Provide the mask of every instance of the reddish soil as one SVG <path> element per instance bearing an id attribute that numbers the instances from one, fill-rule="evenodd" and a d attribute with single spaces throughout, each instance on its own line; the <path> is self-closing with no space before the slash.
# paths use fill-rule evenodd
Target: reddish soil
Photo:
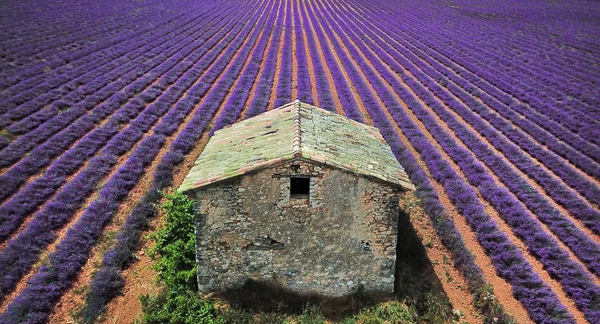
<path id="1" fill-rule="evenodd" d="M 486 208 L 486 212 L 493 217 L 503 230 L 511 239 L 523 252 L 536 271 L 542 278 L 546 282 L 550 285 L 557 294 L 559 298 L 579 320 L 583 320 L 583 314 L 579 312 L 570 298 L 563 293 L 561 284 L 551 278 L 544 268 L 535 258 L 528 254 L 525 246 L 520 239 L 515 237 L 507 224 L 502 220 L 494 209 L 486 202 L 482 199 Z M 447 161 L 451 163 L 453 167 L 465 182 L 467 178 L 446 154 L 438 143 L 434 141 L 432 136 L 427 132 L 425 127 L 402 102 L 405 109 L 420 128 L 427 136 L 431 143 L 433 143 L 444 156 Z M 458 143 L 466 149 L 462 143 L 455 137 L 453 132 L 449 130 L 447 126 L 437 115 L 432 114 L 438 121 L 454 139 Z M 427 107 L 412 91 L 408 86 L 405 86 L 415 98 L 417 98 L 424 107 Z M 487 170 L 499 184 L 501 183 L 491 171 Z M 386 86 L 393 92 L 390 86 L 386 82 Z M 477 188 L 475 188 L 479 196 L 481 196 Z M 395 98 L 401 102 L 399 97 Z M 464 233 L 461 228 L 461 233 Z M 363 57 L 364 61 L 367 59 Z M 400 78 L 397 79 L 402 82 Z M 544 227 L 548 233 L 547 228 Z M 570 252 L 567 248 L 566 250 Z M 503 302 L 502 304 L 506 306 Z"/>
<path id="2" fill-rule="evenodd" d="M 157 274 L 152 268 L 153 261 L 142 251 L 149 248 L 145 243 L 137 255 L 139 259 L 128 270 L 123 272 L 123 276 L 125 280 L 125 286 L 123 289 L 123 294 L 115 298 L 107 307 L 106 312 L 97 323 L 132 323 L 141 317 L 141 312 L 142 308 L 140 300 L 140 296 L 145 295 L 155 295 L 159 293 L 160 287 L 156 282 Z"/>
<path id="3" fill-rule="evenodd" d="M 315 106 L 319 107 L 320 103 L 318 96 L 316 77 L 314 71 L 313 59 L 310 53 L 309 44 L 308 46 L 307 38 L 306 29 L 304 25 L 304 22 L 301 18 L 301 28 L 303 35 L 303 41 L 304 39 L 303 45 L 308 68 L 311 85 L 311 92 L 312 96 Z M 294 36 L 295 39 L 295 33 Z"/>
<path id="4" fill-rule="evenodd" d="M 316 44 L 317 51 L 321 62 L 325 71 L 326 77 L 328 81 L 330 90 L 333 98 L 336 111 L 339 114 L 344 114 L 341 102 L 338 94 L 336 88 L 332 75 L 327 64 L 325 60 L 320 41 L 317 36 L 312 22 L 308 20 L 308 24 L 315 40 Z M 305 1 L 301 3 L 303 9 L 306 13 L 307 17 L 310 17 L 310 12 L 307 10 Z M 303 27 L 308 25 L 302 20 Z M 314 58 L 315 60 L 318 58 Z"/>
<path id="5" fill-rule="evenodd" d="M 250 91 L 249 90 L 249 95 L 245 103 L 245 109 L 241 112 L 236 121 L 237 122 L 245 119 L 248 106 L 252 103 L 256 94 L 256 90 L 259 84 L 258 79 L 253 84 Z M 271 33 L 264 51 L 259 70 L 257 75 L 259 79 L 265 69 L 266 61 L 266 56 L 271 46 L 273 39 L 275 33 Z M 280 18 L 279 15 L 279 11 L 283 2 L 279 2 L 275 21 L 277 25 Z"/>
<path id="6" fill-rule="evenodd" d="M 453 258 L 451 252 L 443 246 L 429 218 L 424 213 L 417 199 L 412 192 L 407 194 L 409 197 L 406 201 L 401 201 L 401 209 L 407 212 L 414 227 L 421 241 L 428 244 L 426 251 L 428 258 L 431 262 L 445 292 L 454 308 L 460 310 L 464 317 L 460 320 L 465 320 L 469 323 L 482 323 L 483 319 L 474 306 L 473 298 L 468 290 L 468 286 L 462 275 L 453 265 L 450 261 Z"/>
<path id="7" fill-rule="evenodd" d="M 542 188 L 538 183 L 523 172 L 511 162 L 507 159 L 505 154 L 500 151 L 484 137 L 479 134 L 475 129 L 453 110 L 449 108 L 437 98 L 435 99 L 439 103 L 460 122 L 463 126 L 472 131 L 475 136 L 482 142 L 495 154 L 503 158 L 510 167 L 512 171 L 518 174 L 520 179 L 523 179 L 528 185 L 536 190 L 541 196 L 546 197 L 550 204 L 562 214 L 567 216 L 573 223 L 577 227 L 595 242 L 600 244 L 600 237 L 594 233 L 584 225 L 582 221 L 570 213 L 553 199 L 547 195 L 547 191 Z M 548 170 L 527 153 L 523 151 L 523 156 L 542 168 L 546 169 L 549 175 L 560 181 L 550 170 Z M 415 81 L 420 83 L 410 72 L 406 71 L 406 74 L 415 80 Z M 451 94 L 454 99 L 463 104 L 463 101 Z M 578 193 L 573 190 L 573 193 L 579 195 Z M 413 92 L 409 89 L 412 94 L 416 96 Z M 504 136 L 501 132 L 499 136 Z M 485 123 L 491 126 L 487 121 Z M 485 105 L 482 101 L 481 105 Z M 433 115 L 435 113 L 430 110 Z M 585 199 L 582 195 L 581 198 Z"/>
<path id="8" fill-rule="evenodd" d="M 136 186 L 125 201 L 120 207 L 112 222 L 105 229 L 101 241 L 108 240 L 107 244 L 97 246 L 93 249 L 90 257 L 75 281 L 72 288 L 66 293 L 62 297 L 50 318 L 50 322 L 64 322 L 69 320 L 72 309 L 78 309 L 83 305 L 83 301 L 84 296 L 81 292 L 86 290 L 89 281 L 93 273 L 99 267 L 104 250 L 108 247 L 113 240 L 110 237 L 110 233 L 116 233 L 119 229 L 124 219 L 135 205 L 152 185 L 152 177 L 144 177 Z M 181 124 L 176 132 L 168 138 L 159 153 L 157 157 L 146 172 L 148 174 L 153 174 L 156 168 L 164 155 L 168 152 L 172 142 L 183 129 L 195 114 L 204 100 L 201 100 L 187 116 Z M 222 72 L 226 71 L 235 60 L 239 53 L 238 51 Z M 214 123 L 214 121 L 224 106 L 224 102 L 212 119 L 210 123 Z M 208 92 L 212 91 L 217 82 L 214 82 Z M 243 47 L 248 41 L 247 37 L 242 45 Z M 185 97 L 187 91 L 180 99 Z M 142 295 L 140 291 L 137 296 Z M 263 7 L 264 14 L 266 7 Z M 210 70 L 209 66 L 205 71 Z M 131 285 L 128 288 L 133 289 Z"/>
<path id="9" fill-rule="evenodd" d="M 584 319 L 583 315 L 576 307 L 572 300 L 563 292 L 562 287 L 559 282 L 555 280 L 545 271 L 545 267 L 534 257 L 530 255 L 525 244 L 519 238 L 515 236 L 508 224 L 506 224 L 493 207 L 483 199 L 478 189 L 473 187 L 485 207 L 486 213 L 492 217 L 498 224 L 500 228 L 523 253 L 525 257 L 532 266 L 534 270 L 553 290 L 557 295 L 560 301 L 565 305 L 578 321 Z M 410 110 L 407 110 L 411 118 L 419 127 L 427 137 L 430 142 L 435 145 L 439 151 L 449 163 L 456 172 L 464 181 L 468 183 L 466 177 L 461 170 L 434 139 L 432 135 L 426 130 L 426 128 Z M 453 132 L 449 129 L 445 123 L 436 116 L 438 115 L 432 114 L 436 118 L 438 122 L 453 138 L 455 142 L 465 149 L 468 149 L 455 136 Z M 493 177 L 498 186 L 503 187 L 503 185 L 491 171 L 485 167 L 486 171 Z M 541 227 L 548 231 L 540 222 Z M 501 304 L 507 306 L 503 301 Z M 548 234 L 553 235 L 550 231 Z"/>
<path id="10" fill-rule="evenodd" d="M 297 59 L 296 46 L 297 40 L 295 36 L 295 31 L 296 29 L 294 15 L 294 6 L 292 1 L 290 8 L 290 14 L 292 18 L 291 21 L 291 25 L 292 55 L 292 89 L 291 96 L 292 100 L 296 100 L 298 97 L 298 72 Z"/>
<path id="11" fill-rule="evenodd" d="M 270 95 L 269 105 L 266 110 L 270 110 L 274 108 L 274 104 L 276 97 L 276 91 L 279 81 L 279 75 L 278 71 L 280 71 L 281 67 L 281 55 L 277 55 L 275 73 L 273 80 L 271 91 L 271 97 Z M 280 41 L 277 53 L 283 53 L 284 38 L 285 32 L 285 27 L 283 27 L 281 31 L 280 37 Z M 283 21 L 285 22 L 288 12 L 287 2 L 286 0 Z"/>
<path id="12" fill-rule="evenodd" d="M 482 249 L 476 242 L 475 235 L 467 225 L 464 229 L 457 221 L 457 226 L 461 231 L 464 237 L 467 228 L 472 236 L 463 238 L 468 249 L 478 256 L 477 263 L 484 273 L 486 279 L 494 288 L 495 293 L 503 306 L 517 319 L 519 323 L 530 320 L 524 308 L 512 295 L 511 285 L 496 275 L 495 270 L 491 262 Z M 416 158 L 420 156 L 414 149 L 408 140 L 404 136 L 401 131 L 395 123 L 389 112 L 385 111 L 387 116 L 394 126 L 402 141 L 413 153 Z M 437 182 L 432 181 L 440 194 L 440 200 L 448 211 L 453 211 L 454 207 L 450 202 L 443 189 Z M 378 101 L 381 106 L 386 107 L 370 84 L 368 84 L 371 91 Z M 410 111 L 402 101 L 387 84 L 389 90 L 395 95 L 397 101 L 402 105 L 405 110 Z M 353 63 L 357 68 L 361 74 L 361 78 L 366 79 L 357 63 L 353 59 Z M 429 174 L 428 170 L 422 161 L 418 160 L 423 169 Z M 362 61 L 370 65 L 366 57 L 362 56 Z M 463 219 L 456 212 L 455 222 L 459 218 Z M 459 296 L 458 299 L 463 298 L 463 296 Z M 421 129 L 425 128 L 421 125 Z"/>
<path id="13" fill-rule="evenodd" d="M 470 322 L 480 322 L 482 319 L 475 319 L 477 312 L 474 308 L 472 297 L 467 290 L 461 274 L 452 265 L 443 265 L 439 265 L 435 266 L 436 273 L 443 284 L 445 290 L 448 295 L 450 300 L 454 307 L 459 309 L 468 316 Z M 444 254 L 449 259 L 450 254 L 440 243 L 434 230 L 428 220 L 423 219 L 420 223 L 424 225 L 418 232 L 422 235 L 429 233 L 430 238 L 438 243 L 435 250 L 428 250 L 428 255 L 433 262 L 443 260 Z M 456 282 L 457 286 L 450 285 L 446 279 L 446 271 L 450 272 L 452 278 L 461 278 Z M 364 104 L 361 99 L 359 102 L 364 110 Z M 351 84 L 349 77 L 345 74 L 346 80 Z M 339 59 L 336 55 L 337 64 L 341 66 Z M 362 113 L 369 116 L 365 109 Z M 332 46 L 328 37 L 328 45 Z M 356 68 L 360 71 L 355 62 L 354 62 Z M 348 55 L 348 51 L 345 47 L 344 49 Z M 373 121 L 369 118 L 370 125 Z M 373 89 L 370 90 L 376 95 Z"/>

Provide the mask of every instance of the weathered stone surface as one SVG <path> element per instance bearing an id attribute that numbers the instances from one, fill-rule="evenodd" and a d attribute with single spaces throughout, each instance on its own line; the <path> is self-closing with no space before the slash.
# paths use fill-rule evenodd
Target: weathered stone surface
<path id="1" fill-rule="evenodd" d="M 385 183 L 309 161 L 300 159 L 290 161 L 209 186 L 185 192 L 197 202 L 197 252 L 199 289 L 204 292 L 219 291 L 239 287 L 248 279 L 281 285 L 294 291 L 316 293 L 326 296 L 340 296 L 348 294 L 361 285 L 368 291 L 393 292 L 399 209 L 398 204 L 401 189 Z M 290 198 L 290 176 L 310 177 L 310 192 L 307 198 Z"/>
<path id="2" fill-rule="evenodd" d="M 402 167 L 398 162 L 377 128 L 360 123 L 341 115 L 304 103 L 296 101 L 217 131 L 213 136 L 178 190 L 182 192 L 225 180 L 296 158 L 302 158 L 377 179 L 410 190 L 415 189 Z"/>

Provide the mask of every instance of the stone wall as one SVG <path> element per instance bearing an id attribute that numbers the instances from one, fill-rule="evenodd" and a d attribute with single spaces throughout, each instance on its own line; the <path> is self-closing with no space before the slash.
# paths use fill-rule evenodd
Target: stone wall
<path id="1" fill-rule="evenodd" d="M 326 296 L 342 296 L 350 293 L 361 285 L 368 291 L 393 292 L 397 234 L 399 190 L 383 183 L 338 170 L 301 161 L 293 161 L 188 193 L 197 203 L 197 252 L 199 289 L 203 292 L 218 291 L 239 287 L 248 279 L 280 285 L 294 291 L 316 293 Z M 310 176 L 310 195 L 308 199 L 289 198 L 290 175 Z"/>

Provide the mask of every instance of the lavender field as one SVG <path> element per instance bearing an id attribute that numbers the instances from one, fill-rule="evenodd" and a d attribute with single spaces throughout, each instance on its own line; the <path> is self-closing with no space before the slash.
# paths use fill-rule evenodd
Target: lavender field
<path id="1" fill-rule="evenodd" d="M 404 0 L 357 0 L 73 1 L 5 0 L 0 5 L 0 323 L 39 323 L 58 320 L 56 309 L 80 287 L 87 286 L 96 308 L 103 308 L 127 283 L 120 274 L 136 260 L 134 254 L 161 197 L 158 191 L 176 189 L 214 130 L 298 99 L 379 128 L 410 177 L 439 241 L 449 251 L 482 322 L 507 321 L 510 315 L 519 323 L 600 323 L 600 5 L 594 1 Z M 507 314 L 499 314 L 486 305 L 485 298 L 496 298 Z M 484 296 L 481 292 L 489 284 L 496 295 Z"/>

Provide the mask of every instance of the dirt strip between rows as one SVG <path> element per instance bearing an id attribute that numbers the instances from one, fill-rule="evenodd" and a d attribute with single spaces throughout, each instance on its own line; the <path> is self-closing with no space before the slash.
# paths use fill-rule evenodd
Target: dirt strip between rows
<path id="1" fill-rule="evenodd" d="M 452 266 L 442 267 L 436 266 L 434 268 L 452 304 L 463 312 L 468 320 L 473 323 L 477 322 L 481 322 L 475 309 L 473 303 L 473 299 L 466 289 L 466 285 L 462 276 L 457 269 Z M 428 251 L 428 256 L 433 257 L 433 260 L 437 260 L 444 259 L 439 255 L 443 255 L 443 251 L 445 251 L 447 256 L 451 255 L 445 249 L 441 249 L 442 244 L 439 244 L 439 239 L 436 234 L 432 236 L 431 233 L 435 234 L 435 231 L 428 220 L 422 220 L 422 224 L 428 224 L 429 238 L 435 237 L 437 243 L 435 248 L 440 247 L 439 252 Z M 449 282 L 445 279 L 448 268 L 452 268 L 451 273 L 453 278 L 461 278 L 461 281 Z M 371 92 L 375 95 L 376 99 L 380 100 L 380 99 L 367 81 Z M 401 134 L 399 129 L 395 123 L 391 120 L 396 129 L 396 133 Z M 336 56 L 336 61 L 342 69 L 340 58 Z M 331 40 L 326 36 L 329 45 L 332 49 Z M 357 70 L 360 71 L 355 62 L 353 62 Z M 355 87 L 352 86 L 353 91 L 356 95 Z M 420 231 L 419 231 L 420 235 L 427 235 Z M 378 103 L 383 107 L 385 107 L 382 102 Z M 359 101 L 364 108 L 364 102 Z M 370 125 L 373 125 L 372 121 L 369 117 L 370 123 Z M 406 146 L 407 142 L 401 137 Z M 363 73 L 362 77 L 365 81 L 366 79 Z M 346 74 L 347 81 L 350 81 L 348 76 Z M 365 113 L 369 116 L 368 114 L 365 107 Z"/>
<path id="2" fill-rule="evenodd" d="M 71 315 L 71 310 L 80 308 L 84 300 L 83 292 L 87 289 L 87 285 L 93 273 L 100 265 L 104 250 L 108 248 L 112 243 L 115 237 L 109 237 L 118 232 L 126 217 L 147 191 L 152 185 L 153 177 L 144 177 L 131 192 L 128 197 L 120 207 L 113 220 L 105 229 L 101 241 L 105 241 L 106 244 L 96 246 L 92 251 L 91 256 L 80 272 L 78 277 L 73 286 L 68 292 L 64 294 L 50 318 L 50 322 L 65 322 Z M 195 106 L 180 125 L 177 131 L 170 136 L 168 138 L 149 168 L 146 171 L 147 174 L 153 174 L 163 157 L 170 149 L 171 145 L 175 139 L 197 112 L 202 105 L 206 96 Z M 221 72 L 219 79 L 223 77 L 223 73 L 228 69 L 239 55 L 240 51 L 237 51 L 227 65 Z M 221 111 L 217 111 L 209 123 L 214 123 Z M 249 40 L 249 33 L 240 47 L 246 46 Z M 207 94 L 211 92 L 218 82 L 218 78 L 212 85 Z M 185 98 L 187 94 L 186 91 L 179 100 Z M 209 71 L 213 64 L 212 63 L 205 71 Z M 266 6 L 264 6 L 261 16 L 266 10 Z M 244 64 L 248 64 L 250 56 L 246 60 Z M 219 108 L 221 110 L 224 106 L 224 101 Z M 213 63 L 219 59 L 217 58 Z"/>

